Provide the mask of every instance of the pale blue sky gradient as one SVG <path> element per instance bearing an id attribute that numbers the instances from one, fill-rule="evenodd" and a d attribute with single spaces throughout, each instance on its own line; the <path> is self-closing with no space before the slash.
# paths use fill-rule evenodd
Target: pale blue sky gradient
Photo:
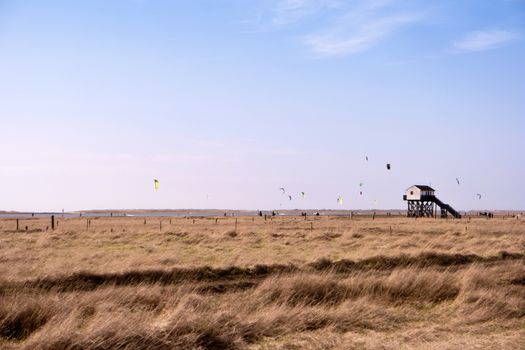
<path id="1" fill-rule="evenodd" d="M 233 208 L 237 209 L 280 208 L 404 208 L 403 189 L 413 184 L 432 184 L 439 197 L 459 209 L 525 209 L 525 0 L 474 1 L 326 0 L 197 0 L 193 1 L 129 0 L 50 1 L 0 0 L 0 210 L 68 210 L 114 208 Z M 282 185 L 295 197 L 291 203 L 279 193 Z M 153 178 L 160 179 L 160 191 L 153 191 Z M 342 207 L 335 202 L 340 194 L 346 200 Z M 307 193 L 306 199 L 298 200 L 300 190 Z M 392 171 L 386 171 L 385 163 L 392 163 Z"/>

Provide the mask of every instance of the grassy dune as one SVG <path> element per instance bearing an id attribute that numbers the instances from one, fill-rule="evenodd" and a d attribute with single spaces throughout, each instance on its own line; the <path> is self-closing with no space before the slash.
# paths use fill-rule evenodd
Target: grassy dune
<path id="1" fill-rule="evenodd" d="M 14 219 L 0 220 L 0 348 L 13 349 L 308 349 L 399 349 L 405 348 L 428 349 L 458 348 L 520 349 L 525 338 L 525 221 L 507 218 L 459 220 L 388 218 L 273 218 L 188 218 L 92 218 L 89 224 L 85 218 L 59 219 L 58 227 L 52 232 L 48 219 L 27 219 L 19 222 L 21 231 L 17 232 Z"/>

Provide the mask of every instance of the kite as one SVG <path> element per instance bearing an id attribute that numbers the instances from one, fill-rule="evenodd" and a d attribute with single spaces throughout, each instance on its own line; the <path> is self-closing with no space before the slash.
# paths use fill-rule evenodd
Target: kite
<path id="1" fill-rule="evenodd" d="M 481 199 L 482 198 L 481 194 L 478 193 L 477 195 L 478 199 Z"/>
<path id="2" fill-rule="evenodd" d="M 282 186 L 280 189 L 282 192 L 282 194 L 285 194 L 285 190 Z"/>
<path id="3" fill-rule="evenodd" d="M 362 195 L 362 191 L 360 191 L 360 195 Z"/>
<path id="4" fill-rule="evenodd" d="M 456 181 L 459 186 L 460 184 L 460 182 L 458 178 L 456 178 Z"/>
<path id="5" fill-rule="evenodd" d="M 343 204 L 343 197 L 341 196 L 340 195 L 337 199 L 337 203 L 339 204 Z"/>
<path id="6" fill-rule="evenodd" d="M 391 168 L 391 164 L 389 163 L 387 163 L 386 166 L 389 171 Z"/>
<path id="7" fill-rule="evenodd" d="M 363 183 L 359 183 L 359 186 L 362 187 L 363 185 Z"/>
<path id="8" fill-rule="evenodd" d="M 367 163 L 369 159 L 368 160 L 368 156 L 365 156 Z"/>
<path id="9" fill-rule="evenodd" d="M 288 195 L 289 200 L 291 201 L 292 200 L 292 196 L 290 195 Z"/>
<path id="10" fill-rule="evenodd" d="M 159 181 L 156 179 L 154 179 L 154 187 L 156 191 L 159 189 Z"/>
<path id="11" fill-rule="evenodd" d="M 299 192 L 301 193 L 301 197 L 304 198 L 306 194 L 305 194 L 304 190 L 303 192 Z"/>

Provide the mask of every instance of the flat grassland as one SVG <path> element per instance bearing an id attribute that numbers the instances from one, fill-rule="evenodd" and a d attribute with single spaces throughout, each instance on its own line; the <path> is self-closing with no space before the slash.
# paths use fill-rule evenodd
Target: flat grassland
<path id="1" fill-rule="evenodd" d="M 50 230 L 50 219 L 20 219 L 18 232 L 15 219 L 0 219 L 0 349 L 383 349 L 523 349 L 525 334 L 525 220 L 512 218 L 430 219 L 342 217 L 278 217 L 266 220 L 262 217 L 178 218 L 107 217 L 58 219 L 56 230 Z"/>

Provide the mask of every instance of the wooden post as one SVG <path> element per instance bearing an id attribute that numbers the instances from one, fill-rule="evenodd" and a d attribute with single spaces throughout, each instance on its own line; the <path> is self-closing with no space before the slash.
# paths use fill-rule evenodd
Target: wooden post
<path id="1" fill-rule="evenodd" d="M 86 219 L 86 229 L 89 229 L 89 219 Z"/>
<path id="2" fill-rule="evenodd" d="M 392 233 L 392 226 L 389 227 L 390 233 L 391 235 Z"/>
<path id="3" fill-rule="evenodd" d="M 236 217 L 235 224 L 235 232 L 237 232 L 237 228 L 238 220 Z"/>
<path id="4" fill-rule="evenodd" d="M 162 231 L 162 220 L 160 220 L 159 223 L 159 230 Z"/>
<path id="5" fill-rule="evenodd" d="M 172 219 L 170 217 L 169 222 L 170 226 L 172 223 Z"/>
<path id="6" fill-rule="evenodd" d="M 55 228 L 55 219 L 53 214 L 51 217 L 51 227 L 53 231 Z"/>
<path id="7" fill-rule="evenodd" d="M 313 230 L 313 222 L 311 222 L 310 225 L 310 230 Z"/>
<path id="8" fill-rule="evenodd" d="M 16 231 L 20 230 L 19 229 L 19 219 L 16 219 Z"/>

